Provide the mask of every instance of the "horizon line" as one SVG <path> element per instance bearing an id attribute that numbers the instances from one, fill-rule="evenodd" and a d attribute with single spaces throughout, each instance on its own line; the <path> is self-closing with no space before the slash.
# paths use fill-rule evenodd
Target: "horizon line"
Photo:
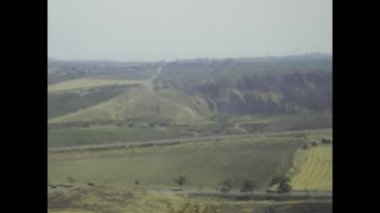
<path id="1" fill-rule="evenodd" d="M 280 55 L 272 55 L 256 56 L 252 56 L 230 57 L 203 57 L 181 58 L 171 59 L 163 60 L 165 59 L 159 60 L 124 60 L 102 59 L 65 59 L 54 57 L 48 57 L 48 62 L 49 60 L 64 61 L 74 61 L 78 62 L 83 61 L 101 61 L 106 62 L 127 63 L 148 63 L 167 62 L 180 61 L 201 60 L 215 60 L 236 59 L 251 59 L 258 58 L 256 59 L 272 58 L 293 57 L 297 56 L 318 55 L 326 55 L 330 56 L 334 55 L 331 53 L 315 51 L 316 52 L 310 52 L 298 54 Z"/>

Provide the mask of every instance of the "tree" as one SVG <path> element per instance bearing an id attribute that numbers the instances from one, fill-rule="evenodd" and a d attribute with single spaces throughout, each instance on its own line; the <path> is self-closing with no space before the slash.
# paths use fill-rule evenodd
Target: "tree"
<path id="1" fill-rule="evenodd" d="M 290 179 L 284 175 L 277 175 L 273 177 L 271 183 L 268 185 L 272 186 L 276 184 L 279 184 L 283 182 L 290 182 Z"/>
<path id="2" fill-rule="evenodd" d="M 256 185 L 254 181 L 252 180 L 244 179 L 243 181 L 243 185 L 241 189 L 241 192 L 251 192 L 251 194 L 256 187 Z"/>
<path id="3" fill-rule="evenodd" d="M 314 146 L 318 146 L 318 142 L 314 141 L 312 143 L 311 141 L 311 146 L 316 147 Z"/>
<path id="4" fill-rule="evenodd" d="M 182 187 L 187 181 L 187 177 L 183 175 L 179 175 L 179 176 L 176 180 L 175 178 L 175 183 Z"/>
<path id="5" fill-rule="evenodd" d="M 290 180 L 289 178 L 283 175 L 279 175 L 274 177 L 273 178 L 270 184 L 270 186 L 272 186 L 278 184 L 277 192 L 281 193 L 288 192 L 292 189 L 291 188 L 290 183 L 289 185 Z"/>
<path id="6" fill-rule="evenodd" d="M 67 179 L 69 183 L 74 183 L 75 181 L 75 180 L 72 176 L 68 176 Z"/>
<path id="7" fill-rule="evenodd" d="M 279 184 L 278 191 L 280 193 L 285 193 L 291 191 L 292 188 L 291 187 L 289 183 L 287 182 L 282 182 Z"/>
<path id="8" fill-rule="evenodd" d="M 228 179 L 226 180 L 221 184 L 223 185 L 221 189 L 221 192 L 225 193 L 230 191 L 232 187 L 232 179 Z"/>
<path id="9" fill-rule="evenodd" d="M 321 139 L 321 143 L 325 144 L 329 144 L 332 143 L 331 139 L 323 138 Z"/>

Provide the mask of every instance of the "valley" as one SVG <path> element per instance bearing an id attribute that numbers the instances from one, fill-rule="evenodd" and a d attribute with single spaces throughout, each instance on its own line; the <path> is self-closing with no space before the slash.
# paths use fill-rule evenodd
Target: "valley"
<path id="1" fill-rule="evenodd" d="M 272 58 L 210 59 L 181 60 L 168 62 L 134 63 L 83 61 L 49 61 L 48 110 L 48 184 L 70 184 L 72 188 L 49 192 L 49 212 L 135 212 L 139 208 L 147 212 L 197 212 L 183 210 L 197 205 L 206 212 L 317 212 L 331 212 L 331 196 L 316 199 L 303 193 L 326 193 L 330 195 L 332 190 L 332 72 L 331 56 L 322 54 Z M 273 182 L 276 177 L 285 177 L 289 179 L 290 195 L 301 194 L 301 198 L 278 201 L 268 200 L 256 200 L 252 197 L 247 200 L 234 200 L 234 193 L 239 194 L 247 180 L 254 182 L 253 193 L 264 196 L 269 192 L 281 195 Z M 186 178 L 181 185 L 176 179 L 180 177 Z M 174 189 L 177 193 L 167 193 Z"/>

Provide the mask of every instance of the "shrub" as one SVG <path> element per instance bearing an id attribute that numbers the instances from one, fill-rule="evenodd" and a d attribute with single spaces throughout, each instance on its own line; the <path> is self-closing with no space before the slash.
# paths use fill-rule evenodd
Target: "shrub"
<path id="1" fill-rule="evenodd" d="M 68 175 L 67 180 L 69 183 L 74 183 L 75 181 L 75 179 L 71 176 L 69 176 Z"/>
<path id="2" fill-rule="evenodd" d="M 221 192 L 225 193 L 230 191 L 232 187 L 232 179 L 228 179 L 226 180 L 221 184 L 223 185 L 221 189 Z"/>
<path id="3" fill-rule="evenodd" d="M 312 142 L 311 143 L 312 148 L 313 147 L 318 146 L 318 142 L 314 141 Z"/>
<path id="4" fill-rule="evenodd" d="M 176 180 L 175 178 L 175 183 L 181 186 L 182 187 L 187 181 L 187 177 L 183 175 L 179 175 L 179 176 Z"/>
<path id="5" fill-rule="evenodd" d="M 331 144 L 332 142 L 332 140 L 327 138 L 322 138 L 321 141 L 321 143 L 326 144 Z"/>
<path id="6" fill-rule="evenodd" d="M 243 185 L 241 189 L 242 192 L 253 192 L 254 188 L 256 188 L 256 185 L 254 181 L 252 180 L 244 179 L 243 181 Z"/>

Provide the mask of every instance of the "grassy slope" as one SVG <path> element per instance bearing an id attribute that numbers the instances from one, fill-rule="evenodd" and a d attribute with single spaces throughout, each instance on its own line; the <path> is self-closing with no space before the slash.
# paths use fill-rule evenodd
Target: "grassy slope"
<path id="1" fill-rule="evenodd" d="M 332 191 L 332 145 L 320 145 L 317 147 L 312 147 L 305 150 L 301 149 L 296 152 L 295 165 L 297 167 L 297 171 L 295 175 L 292 179 L 292 185 L 294 189 L 298 189 L 303 190 L 303 189 Z"/>
<path id="2" fill-rule="evenodd" d="M 105 101 L 109 100 L 118 95 L 126 91 L 128 88 L 118 87 L 116 88 L 105 88 L 93 91 L 90 91 L 81 93 L 77 92 L 51 93 L 48 94 L 48 119 L 60 116 L 77 111 L 84 108 L 91 107 Z"/>
<path id="3" fill-rule="evenodd" d="M 97 87 L 117 84 L 118 85 L 137 85 L 142 83 L 143 81 L 128 80 L 122 79 L 123 80 L 111 79 L 101 79 L 81 78 L 83 79 L 78 79 L 66 81 L 61 82 L 54 84 L 48 86 L 48 91 L 51 92 L 57 92 L 73 90 L 78 89 L 87 89 L 93 87 Z"/>
<path id="4" fill-rule="evenodd" d="M 142 186 L 156 186 L 173 187 L 175 178 L 181 173 L 187 175 L 189 180 L 186 186 L 193 187 L 201 186 L 208 188 L 220 187 L 220 183 L 227 178 L 233 178 L 235 186 L 239 189 L 243 178 L 253 178 L 260 187 L 264 187 L 272 176 L 278 173 L 282 174 L 286 173 L 290 166 L 292 153 L 300 146 L 301 141 L 293 137 L 266 137 L 262 136 L 230 141 L 207 142 L 194 144 L 183 144 L 164 147 L 136 148 L 125 150 L 114 150 L 91 152 L 48 153 L 48 169 L 50 182 L 66 182 L 66 176 L 72 176 L 79 182 L 91 181 L 102 184 L 125 185 L 133 185 L 135 180 L 140 180 Z"/>
<path id="5" fill-rule="evenodd" d="M 52 119 L 48 122 L 55 123 L 60 123 L 78 121 L 86 121 L 88 122 L 100 120 L 134 120 L 151 121 L 158 120 L 171 121 L 177 124 L 204 124 L 209 122 L 197 111 L 204 113 L 208 111 L 204 103 L 199 102 L 199 98 L 190 96 L 185 94 L 178 94 L 175 92 L 164 91 L 159 93 L 154 92 L 144 87 L 145 88 L 134 88 L 125 93 L 118 96 L 110 100 L 80 111 Z M 197 105 L 202 110 L 196 110 L 190 105 Z M 172 98 L 176 96 L 176 100 Z"/>

